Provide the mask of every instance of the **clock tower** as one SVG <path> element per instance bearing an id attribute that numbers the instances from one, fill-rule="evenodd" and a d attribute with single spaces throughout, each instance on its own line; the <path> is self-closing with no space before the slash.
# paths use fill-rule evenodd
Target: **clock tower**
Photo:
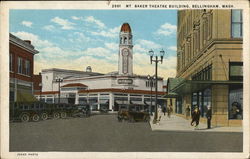
<path id="1" fill-rule="evenodd" d="M 118 70 L 119 74 L 126 75 L 132 75 L 133 73 L 133 51 L 132 36 L 132 32 L 129 24 L 128 23 L 124 23 L 121 28 L 120 33 L 119 54 L 118 58 L 119 58 L 118 66 Z"/>

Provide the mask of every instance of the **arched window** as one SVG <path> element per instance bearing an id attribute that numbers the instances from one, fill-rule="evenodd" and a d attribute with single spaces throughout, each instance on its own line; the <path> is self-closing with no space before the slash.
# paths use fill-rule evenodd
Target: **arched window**
<path id="1" fill-rule="evenodd" d="M 124 44 L 127 44 L 127 37 L 124 37 Z"/>

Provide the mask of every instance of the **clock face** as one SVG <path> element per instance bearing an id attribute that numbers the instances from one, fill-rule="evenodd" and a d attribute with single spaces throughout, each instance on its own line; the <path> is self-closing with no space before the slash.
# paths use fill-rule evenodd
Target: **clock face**
<path id="1" fill-rule="evenodd" d="M 128 56 L 129 54 L 129 50 L 127 49 L 123 49 L 122 52 L 123 57 L 124 56 Z"/>

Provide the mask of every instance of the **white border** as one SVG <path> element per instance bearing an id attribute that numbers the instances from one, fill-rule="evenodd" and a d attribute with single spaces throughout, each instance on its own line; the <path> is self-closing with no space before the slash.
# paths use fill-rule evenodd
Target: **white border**
<path id="1" fill-rule="evenodd" d="M 25 158 L 47 158 L 45 159 L 54 158 L 117 158 L 121 159 L 134 158 L 159 158 L 157 159 L 166 158 L 212 158 L 247 158 L 250 152 L 249 145 L 249 95 L 250 86 L 249 85 L 249 72 L 250 74 L 249 63 L 250 58 L 249 51 L 250 53 L 249 46 L 250 46 L 249 39 L 249 25 L 250 21 L 249 18 L 250 14 L 249 9 L 249 4 L 247 0 L 241 0 L 237 1 L 174 1 L 84 1 L 86 2 L 80 1 L 73 2 L 65 1 L 49 1 L 43 2 L 39 1 L 35 2 L 34 1 L 18 2 L 1 2 L 1 8 L 0 44 L 0 83 L 0 90 L 1 94 L 0 98 L 1 110 L 1 158 L 17 158 L 17 152 L 9 152 L 9 115 L 8 111 L 9 103 L 9 77 L 8 62 L 9 56 L 8 52 L 9 48 L 9 21 L 8 17 L 10 9 L 119 9 L 129 9 L 124 7 L 127 4 L 174 4 L 178 5 L 189 4 L 198 4 L 196 5 L 205 4 L 233 4 L 235 9 L 244 9 L 243 15 L 244 21 L 243 49 L 244 69 L 244 92 L 243 101 L 244 105 L 243 138 L 243 153 L 203 153 L 199 152 L 195 153 L 180 152 L 176 153 L 172 152 L 130 152 L 126 153 L 120 152 L 116 153 L 102 152 L 38 152 L 38 156 L 28 157 L 22 157 Z M 112 8 L 112 4 L 121 4 L 123 8 Z M 142 8 L 129 8 L 132 9 L 144 9 Z M 163 8 L 152 8 L 155 9 L 165 9 Z M 171 8 L 175 10 L 179 8 Z"/>

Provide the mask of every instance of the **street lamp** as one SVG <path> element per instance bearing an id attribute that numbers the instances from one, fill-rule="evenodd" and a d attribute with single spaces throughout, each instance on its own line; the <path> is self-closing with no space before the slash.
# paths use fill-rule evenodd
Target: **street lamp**
<path id="1" fill-rule="evenodd" d="M 58 98 L 58 103 L 60 103 L 60 83 L 63 82 L 63 78 L 58 77 L 57 76 L 55 81 L 58 82 L 58 89 L 59 93 Z"/>
<path id="2" fill-rule="evenodd" d="M 153 77 L 149 75 L 147 77 L 148 81 L 149 79 L 150 91 L 150 107 L 149 112 L 150 110 L 150 115 L 152 115 L 152 93 L 153 81 Z"/>
<path id="3" fill-rule="evenodd" d="M 42 101 L 41 99 L 42 89 L 42 83 L 39 83 L 40 93 L 40 95 L 39 100 Z"/>
<path id="4" fill-rule="evenodd" d="M 158 67 L 158 62 L 162 62 L 161 63 L 163 62 L 163 57 L 165 53 L 165 51 L 163 49 L 161 50 L 159 55 L 154 53 L 155 52 L 151 49 L 149 52 L 150 58 L 151 65 L 153 61 L 154 63 L 155 61 L 155 113 L 153 122 L 155 125 L 158 117 L 157 110 L 157 95 L 158 89 L 157 91 L 158 87 L 158 75 L 157 77 L 158 73 L 157 75 Z M 159 59 L 158 60 L 158 55 L 161 58 Z"/>

